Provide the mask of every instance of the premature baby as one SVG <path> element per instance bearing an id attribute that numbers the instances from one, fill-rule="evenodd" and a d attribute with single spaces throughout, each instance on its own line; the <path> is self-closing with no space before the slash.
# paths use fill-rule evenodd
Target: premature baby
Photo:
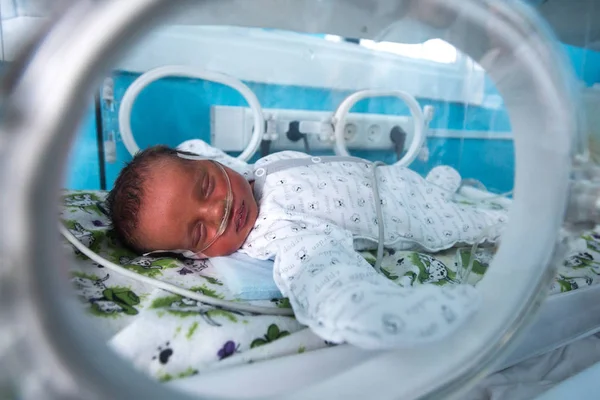
<path id="1" fill-rule="evenodd" d="M 254 258 L 274 260 L 274 279 L 282 294 L 289 298 L 297 319 L 330 342 L 346 342 L 366 348 L 385 348 L 409 346 L 442 338 L 451 332 L 477 308 L 478 300 L 475 289 L 466 285 L 432 286 L 402 288 L 376 272 L 356 251 L 377 248 L 378 241 L 382 241 L 387 249 L 439 251 L 456 245 L 496 241 L 506 221 L 505 211 L 484 209 L 456 203 L 452 199 L 461 182 L 459 174 L 449 167 L 437 167 L 425 179 L 409 169 L 392 165 L 378 167 L 369 161 L 348 157 L 311 157 L 299 152 L 286 151 L 264 157 L 254 164 L 252 173 L 245 176 L 213 160 L 201 159 L 190 153 L 157 145 L 140 153 L 121 172 L 108 199 L 115 232 L 124 243 L 140 253 L 155 251 L 176 251 L 188 256 L 205 257 L 224 256 L 239 250 Z"/>

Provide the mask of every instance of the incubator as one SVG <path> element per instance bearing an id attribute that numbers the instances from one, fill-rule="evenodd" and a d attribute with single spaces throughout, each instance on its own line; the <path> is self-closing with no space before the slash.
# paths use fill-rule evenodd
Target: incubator
<path id="1" fill-rule="evenodd" d="M 600 332 L 600 234 L 594 230 L 600 216 L 595 109 L 598 89 L 580 87 L 600 82 L 600 57 L 571 30 L 556 24 L 557 7 L 553 2 L 470 0 L 285 0 L 225 1 L 110 0 L 51 2 L 1 2 L 3 75 L 0 129 L 0 184 L 2 188 L 0 246 L 0 392 L 8 398 L 377 398 L 466 398 L 483 378 Z M 285 296 L 272 259 L 235 254 L 207 259 L 202 253 L 227 231 L 235 198 L 229 169 L 260 186 L 267 177 L 261 162 L 286 149 L 306 153 L 305 164 L 336 172 L 344 170 L 323 163 L 359 161 L 373 168 L 374 181 L 364 181 L 377 216 L 369 221 L 376 245 L 354 241 L 357 259 L 406 292 L 461 297 L 453 288 L 463 286 L 477 293 L 478 303 L 471 314 L 440 340 L 376 351 L 329 341 L 300 323 L 300 296 Z M 105 198 L 120 171 L 138 152 L 158 143 L 176 147 L 187 161 L 212 160 L 227 183 L 224 212 L 216 233 L 201 240 L 200 250 L 168 249 L 137 255 L 115 240 Z M 473 240 L 454 242 L 441 252 L 388 246 L 382 238 L 404 215 L 388 213 L 385 175 L 377 175 L 380 163 L 411 170 L 434 188 L 445 188 L 444 170 L 458 182 L 447 191 L 453 203 L 482 213 L 507 212 L 508 219 L 496 244 L 483 243 L 498 226 L 478 227 L 478 223 L 453 222 L 455 229 Z M 309 183 L 315 191 L 329 185 L 327 201 L 341 209 L 355 194 L 338 190 L 333 177 Z M 444 206 L 434 207 L 424 200 L 422 211 L 406 203 L 407 217 L 432 225 L 427 213 L 444 212 Z M 279 257 L 297 257 L 301 263 L 311 256 L 309 248 L 293 249 Z M 383 328 L 396 333 L 401 323 L 389 318 Z M 353 211 L 346 216 L 353 222 L 364 221 L 363 215 Z M 319 208 L 317 201 L 306 203 L 306 213 Z M 410 318 L 426 320 L 416 306 Z M 299 198 L 300 187 L 285 196 Z M 331 269 L 340 262 L 330 255 Z M 453 233 L 439 228 L 440 236 Z M 458 316 L 446 313 L 447 322 Z"/>

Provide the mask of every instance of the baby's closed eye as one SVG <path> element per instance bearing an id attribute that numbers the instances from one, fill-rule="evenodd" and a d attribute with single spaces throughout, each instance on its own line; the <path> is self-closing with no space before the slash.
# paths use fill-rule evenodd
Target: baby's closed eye
<path id="1" fill-rule="evenodd" d="M 199 193 L 201 199 L 205 199 L 208 198 L 214 189 L 214 179 L 211 179 L 210 175 L 206 172 L 202 172 L 203 176 L 199 182 L 200 182 L 200 186 Z"/>

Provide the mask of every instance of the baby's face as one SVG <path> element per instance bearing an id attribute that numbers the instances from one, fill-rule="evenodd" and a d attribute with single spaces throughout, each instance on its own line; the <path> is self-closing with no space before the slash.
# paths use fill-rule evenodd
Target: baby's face
<path id="1" fill-rule="evenodd" d="M 239 249 L 243 244 L 255 223 L 258 213 L 258 208 L 249 183 L 239 174 L 228 168 L 207 160 L 177 162 L 170 159 L 152 168 L 145 184 L 139 215 L 137 236 L 143 247 L 154 250 L 168 250 L 185 249 L 211 257 L 228 255 Z M 227 179 L 224 174 L 228 176 L 231 184 L 232 200 L 224 233 L 213 242 L 226 214 L 228 187 Z"/>

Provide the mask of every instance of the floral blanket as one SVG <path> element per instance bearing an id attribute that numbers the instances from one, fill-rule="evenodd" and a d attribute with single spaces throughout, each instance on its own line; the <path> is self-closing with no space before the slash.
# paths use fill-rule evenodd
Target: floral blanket
<path id="1" fill-rule="evenodd" d="M 81 306 L 90 319 L 105 336 L 108 343 L 119 353 L 130 360 L 139 368 L 162 382 L 194 375 L 207 370 L 313 350 L 333 345 L 322 340 L 291 317 L 257 315 L 231 311 L 207 305 L 116 274 L 93 262 L 77 251 L 65 240 L 65 250 L 73 254 L 77 262 L 71 263 L 70 271 L 75 292 L 81 300 Z M 222 283 L 218 274 L 209 261 L 186 260 L 171 258 L 139 257 L 118 244 L 112 232 L 104 204 L 105 192 L 85 191 L 63 192 L 62 221 L 72 234 L 88 247 L 102 256 L 136 273 L 164 281 L 220 299 L 236 300 Z M 487 269 L 493 255 L 492 248 L 478 248 L 471 257 L 471 248 L 454 248 L 442 253 L 430 254 L 386 250 L 381 270 L 387 278 L 402 286 L 426 284 L 444 285 L 462 282 L 477 284 Z M 553 294 L 572 290 L 597 283 L 600 279 L 600 236 L 590 232 L 575 243 L 569 256 L 560 268 L 551 288 Z M 268 301 L 255 301 L 250 304 L 274 307 L 290 307 L 286 299 Z M 375 255 L 364 251 L 363 256 L 371 263 L 375 262 Z"/>

